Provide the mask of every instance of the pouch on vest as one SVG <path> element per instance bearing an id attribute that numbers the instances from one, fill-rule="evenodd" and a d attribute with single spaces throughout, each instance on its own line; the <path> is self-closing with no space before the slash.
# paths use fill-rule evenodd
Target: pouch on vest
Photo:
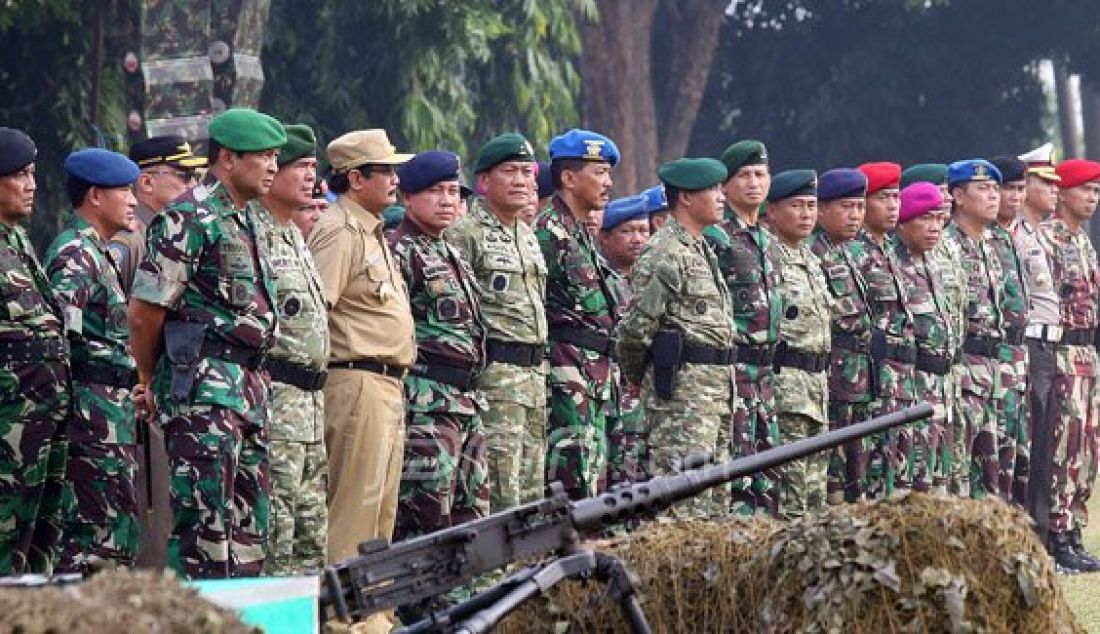
<path id="1" fill-rule="evenodd" d="M 164 331 L 166 352 L 172 367 L 171 384 L 171 397 L 178 403 L 190 403 L 192 390 L 197 377 L 198 366 L 208 324 L 199 322 L 177 321 L 166 321 Z"/>
<path id="2" fill-rule="evenodd" d="M 667 400 L 672 399 L 683 351 L 683 333 L 678 330 L 664 330 L 658 332 L 653 338 L 651 346 L 651 356 L 654 368 L 654 385 L 656 394 L 661 398 Z"/>

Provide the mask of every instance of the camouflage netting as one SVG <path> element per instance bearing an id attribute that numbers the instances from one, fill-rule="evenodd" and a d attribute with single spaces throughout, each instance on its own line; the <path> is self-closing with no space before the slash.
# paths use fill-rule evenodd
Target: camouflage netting
<path id="1" fill-rule="evenodd" d="M 101 573 L 84 583 L 63 587 L 0 589 L 0 631 L 27 634 L 93 633 L 162 634 L 261 634 L 261 630 L 244 625 L 233 612 L 215 605 L 200 597 L 196 590 L 181 586 L 172 575 L 146 571 L 115 570 Z"/>
<path id="2" fill-rule="evenodd" d="M 839 506 L 788 525 L 763 519 L 653 524 L 636 533 L 597 544 L 597 549 L 624 560 L 641 582 L 642 606 L 655 632 L 1007 632 L 1082 632 L 1062 594 L 1049 560 L 1022 512 L 999 501 L 980 502 L 915 494 L 891 501 Z M 570 581 L 511 615 L 497 631 L 526 634 L 569 631 L 629 631 L 614 604 L 598 584 Z"/>

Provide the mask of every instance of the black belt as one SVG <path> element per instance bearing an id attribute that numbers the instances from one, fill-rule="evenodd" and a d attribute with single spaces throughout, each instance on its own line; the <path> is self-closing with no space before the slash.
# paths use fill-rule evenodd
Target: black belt
<path id="1" fill-rule="evenodd" d="M 0 363 L 40 361 L 44 359 L 62 359 L 65 355 L 65 342 L 59 338 L 51 338 L 49 339 L 25 339 L 13 341 L 0 341 Z"/>
<path id="2" fill-rule="evenodd" d="M 1005 335 L 1003 343 L 1010 345 L 1019 346 L 1025 342 L 1026 332 L 1024 328 L 1005 328 Z"/>
<path id="3" fill-rule="evenodd" d="M 823 372 L 828 369 L 829 363 L 829 353 L 809 353 L 787 348 L 777 351 L 776 360 L 777 367 L 786 368 L 798 369 L 811 373 L 818 373 Z"/>
<path id="4" fill-rule="evenodd" d="M 903 363 L 912 364 L 916 362 L 918 357 L 918 351 L 916 347 L 908 344 L 891 343 L 887 343 L 884 350 L 886 358 Z"/>
<path id="5" fill-rule="evenodd" d="M 774 361 L 776 348 L 774 344 L 756 344 L 752 345 L 742 345 L 737 347 L 737 362 L 742 364 L 761 367 L 771 367 Z"/>
<path id="6" fill-rule="evenodd" d="M 216 341 L 207 338 L 203 343 L 201 354 L 205 357 L 213 357 L 239 365 L 253 371 L 263 369 L 266 359 L 266 351 L 227 343 L 222 341 Z"/>
<path id="7" fill-rule="evenodd" d="M 593 332 L 589 330 L 559 326 L 549 328 L 549 337 L 552 341 L 570 344 L 591 350 L 607 356 L 612 356 L 614 352 L 614 340 L 610 337 Z"/>
<path id="8" fill-rule="evenodd" d="M 954 363 L 954 359 L 949 357 L 924 351 L 918 349 L 916 359 L 916 368 L 921 371 L 941 376 L 946 376 L 949 372 L 951 367 Z"/>
<path id="9" fill-rule="evenodd" d="M 532 367 L 540 365 L 544 358 L 544 346 L 539 344 L 516 343 L 490 339 L 487 342 L 487 361 L 492 362 L 506 363 L 522 367 Z"/>
<path id="10" fill-rule="evenodd" d="M 323 388 L 327 379 L 327 371 L 314 369 L 305 365 L 280 359 L 268 358 L 265 364 L 272 380 L 293 386 L 306 391 L 317 391 Z"/>
<path id="11" fill-rule="evenodd" d="M 831 335 L 831 342 L 833 347 L 852 352 L 865 354 L 869 352 L 870 348 L 870 342 L 869 337 L 857 335 L 845 332 L 833 332 Z"/>
<path id="12" fill-rule="evenodd" d="M 419 362 L 409 367 L 409 374 L 436 381 L 456 387 L 464 391 L 475 389 L 477 382 L 477 372 L 472 368 L 461 368 L 439 363 Z"/>
<path id="13" fill-rule="evenodd" d="M 722 348 L 699 345 L 683 342 L 680 363 L 688 363 L 710 365 L 731 365 L 738 360 L 738 349 L 733 347 Z"/>
<path id="14" fill-rule="evenodd" d="M 84 363 L 74 363 L 71 368 L 71 377 L 73 381 L 84 383 L 101 385 L 119 388 L 133 388 L 138 382 L 138 374 L 136 369 L 122 368 L 101 363 L 88 362 Z"/>
<path id="15" fill-rule="evenodd" d="M 370 372 L 398 379 L 403 379 L 407 372 L 407 368 L 400 366 L 387 364 L 371 359 L 361 359 L 359 360 L 340 362 L 330 362 L 328 366 L 331 369 L 336 368 L 357 370 Z"/>
<path id="16" fill-rule="evenodd" d="M 963 345 L 963 351 L 966 353 L 985 357 L 996 360 L 999 356 L 999 350 L 1003 341 L 998 338 L 975 336 L 971 336 L 966 339 Z"/>
<path id="17" fill-rule="evenodd" d="M 1094 341 L 1095 333 L 1094 329 L 1069 329 L 1064 332 L 1060 344 L 1063 345 L 1073 345 L 1077 346 L 1092 345 Z"/>

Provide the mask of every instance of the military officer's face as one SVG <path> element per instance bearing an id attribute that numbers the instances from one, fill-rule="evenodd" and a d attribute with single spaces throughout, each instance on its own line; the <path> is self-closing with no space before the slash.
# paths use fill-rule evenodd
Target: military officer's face
<path id="1" fill-rule="evenodd" d="M 613 182 L 611 176 L 611 167 L 608 163 L 600 162 L 585 162 L 579 170 L 563 170 L 561 175 L 563 189 L 570 192 L 584 208 L 573 212 L 583 217 L 577 218 L 583 222 L 589 222 L 593 213 L 597 210 L 602 210 L 610 200 L 610 193 Z"/>
<path id="2" fill-rule="evenodd" d="M 619 269 L 628 269 L 633 266 L 650 236 L 650 227 L 648 218 L 642 218 L 624 222 L 609 230 L 599 232 L 599 240 L 603 254 Z"/>
<path id="3" fill-rule="evenodd" d="M 181 195 L 195 182 L 194 171 L 168 165 L 159 165 L 142 170 L 135 187 L 135 193 L 138 199 L 154 211 L 159 211 Z"/>
<path id="4" fill-rule="evenodd" d="M 941 237 L 947 214 L 941 210 L 936 211 L 911 219 L 897 226 L 897 235 L 910 251 L 917 255 L 922 255 L 934 249 Z"/>
<path id="5" fill-rule="evenodd" d="M 900 207 L 900 194 L 898 188 L 887 188 L 875 192 L 866 198 L 866 208 L 864 224 L 869 230 L 877 234 L 882 234 L 893 230 L 897 224 Z"/>
<path id="6" fill-rule="evenodd" d="M 297 210 L 292 216 L 292 220 L 301 232 L 303 238 L 307 238 L 311 232 L 313 227 L 327 208 L 327 202 L 323 199 L 312 199 L 309 204 L 304 205 Z"/>
<path id="7" fill-rule="evenodd" d="M 1031 174 L 1027 180 L 1025 196 L 1025 201 L 1028 207 L 1040 213 L 1044 218 L 1049 215 L 1055 210 L 1058 200 L 1058 187 L 1056 183 Z"/>
<path id="8" fill-rule="evenodd" d="M 255 198 L 268 193 L 271 187 L 278 170 L 277 163 L 278 149 L 270 149 L 265 151 L 249 152 L 228 152 L 229 161 L 226 165 L 228 174 L 236 190 L 247 199 Z"/>
<path id="9" fill-rule="evenodd" d="M 24 218 L 29 216 L 33 208 L 34 195 L 36 190 L 35 165 L 32 163 L 13 173 L 0 177 L 0 221 L 7 225 L 12 226 Z"/>
<path id="10" fill-rule="evenodd" d="M 820 203 L 818 221 L 822 228 L 830 238 L 840 241 L 852 240 L 858 233 L 863 224 L 865 212 L 865 202 L 863 198 L 844 198 Z"/>
<path id="11" fill-rule="evenodd" d="M 317 160 L 313 157 L 306 157 L 287 164 L 278 170 L 272 182 L 268 195 L 273 198 L 289 206 L 299 207 L 307 205 L 312 201 L 312 194 L 316 179 Z"/>
<path id="12" fill-rule="evenodd" d="M 725 197 L 719 185 L 715 185 L 707 189 L 685 192 L 681 192 L 681 196 L 686 197 L 687 201 L 686 209 L 692 223 L 701 229 L 713 224 L 717 224 L 722 221 L 724 213 Z"/>
<path id="13" fill-rule="evenodd" d="M 1100 181 L 1092 181 L 1079 186 L 1060 190 L 1059 197 L 1060 206 L 1065 216 L 1073 220 L 1082 221 L 1090 219 L 1095 211 L 1097 204 L 1100 199 Z"/>
<path id="14" fill-rule="evenodd" d="M 353 200 L 363 208 L 375 213 L 379 213 L 388 206 L 396 204 L 399 181 L 395 165 L 379 165 L 373 164 L 360 166 L 348 172 L 349 185 Z"/>
<path id="15" fill-rule="evenodd" d="M 437 237 L 445 229 L 453 224 L 458 218 L 457 210 L 460 198 L 460 189 L 457 179 L 439 182 L 421 191 L 405 195 L 406 215 L 424 232 Z"/>
<path id="16" fill-rule="evenodd" d="M 1002 184 L 1000 191 L 1001 196 L 998 217 L 999 222 L 1008 222 L 1012 220 L 1016 217 L 1023 202 L 1026 188 L 1024 180 L 1017 180 Z"/>
<path id="17" fill-rule="evenodd" d="M 723 191 L 730 206 L 736 209 L 750 210 L 758 207 L 765 199 L 770 186 L 770 173 L 767 165 L 750 165 L 739 168 L 736 173 L 723 184 Z"/>
<path id="18" fill-rule="evenodd" d="M 988 223 L 994 221 L 997 217 L 1000 204 L 1000 188 L 998 182 L 991 180 L 973 181 L 954 187 L 952 191 L 955 197 L 956 208 L 961 213 Z"/>
<path id="19" fill-rule="evenodd" d="M 85 199 L 85 204 L 81 208 L 87 207 L 107 231 L 106 237 L 112 236 L 119 231 L 129 228 L 134 219 L 134 211 L 137 201 L 130 186 L 109 188 L 93 187 L 88 190 Z"/>
<path id="20" fill-rule="evenodd" d="M 817 198 L 813 196 L 794 196 L 777 202 L 768 204 L 767 213 L 772 229 L 785 243 L 793 245 L 803 240 L 810 235 L 818 219 Z"/>
<path id="21" fill-rule="evenodd" d="M 534 174 L 534 163 L 522 161 L 506 161 L 478 174 L 479 188 L 483 190 L 485 200 L 491 209 L 513 214 L 519 214 L 532 205 L 531 184 Z"/>

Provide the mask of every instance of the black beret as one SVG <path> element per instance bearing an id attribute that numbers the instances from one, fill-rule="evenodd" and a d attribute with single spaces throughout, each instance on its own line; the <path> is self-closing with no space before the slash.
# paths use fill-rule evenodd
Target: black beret
<path id="1" fill-rule="evenodd" d="M 441 181 L 453 180 L 457 181 L 459 177 L 460 166 L 458 156 L 451 152 L 436 150 L 419 152 L 410 160 L 398 166 L 397 171 L 399 182 L 399 187 L 403 193 L 417 193 Z"/>
<path id="2" fill-rule="evenodd" d="M 32 139 L 22 131 L 5 127 L 0 127 L 0 176 L 5 176 L 20 170 L 34 161 L 36 157 L 36 147 Z"/>
<path id="3" fill-rule="evenodd" d="M 766 202 L 777 202 L 795 196 L 817 196 L 817 173 L 811 169 L 796 169 L 782 172 L 773 176 Z"/>
<path id="4" fill-rule="evenodd" d="M 1027 172 L 1027 164 L 1015 157 L 1011 156 L 999 156 L 989 160 L 993 165 L 998 168 L 1002 175 L 1002 182 L 1006 183 L 1014 181 L 1024 180 Z"/>

